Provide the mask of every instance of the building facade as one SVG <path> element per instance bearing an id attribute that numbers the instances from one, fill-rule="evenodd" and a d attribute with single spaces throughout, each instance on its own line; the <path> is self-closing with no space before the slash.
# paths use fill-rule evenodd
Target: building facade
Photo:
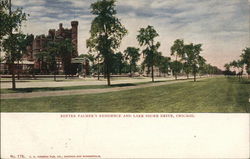
<path id="1" fill-rule="evenodd" d="M 71 24 L 71 28 L 64 28 L 62 23 L 59 24 L 59 28 L 57 30 L 53 29 L 49 29 L 48 34 L 49 35 L 39 35 L 34 38 L 33 41 L 30 46 L 27 46 L 27 51 L 28 53 L 25 57 L 24 55 L 24 60 L 30 61 L 34 61 L 34 69 L 39 69 L 43 71 L 44 71 L 44 68 L 41 68 L 42 64 L 40 63 L 43 61 L 38 60 L 36 55 L 41 52 L 45 51 L 47 48 L 48 41 L 49 42 L 60 42 L 60 41 L 68 39 L 69 40 L 72 42 L 73 50 L 75 50 L 71 53 L 71 57 L 69 58 L 74 58 L 78 56 L 78 21 L 72 21 Z M 63 70 L 62 63 L 61 59 L 57 59 L 58 62 L 60 66 L 60 70 Z"/>

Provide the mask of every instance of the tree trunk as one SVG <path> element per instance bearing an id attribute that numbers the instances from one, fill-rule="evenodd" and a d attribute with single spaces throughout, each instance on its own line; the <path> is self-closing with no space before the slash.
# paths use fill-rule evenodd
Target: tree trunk
<path id="1" fill-rule="evenodd" d="M 151 67 L 151 72 L 152 82 L 154 82 L 154 73 L 153 64 Z"/>
<path id="2" fill-rule="evenodd" d="M 56 78 L 57 66 L 55 66 L 54 73 L 54 81 L 56 81 Z"/>
<path id="3" fill-rule="evenodd" d="M 37 78 L 35 77 L 35 73 L 34 64 L 32 67 L 32 73 L 33 79 Z"/>
<path id="4" fill-rule="evenodd" d="M 175 72 L 175 80 L 177 80 L 177 72 Z M 176 55 L 176 70 L 177 68 L 177 53 Z"/>
<path id="5" fill-rule="evenodd" d="M 15 66 L 13 62 L 11 65 L 12 81 L 12 89 L 15 90 L 16 89 L 15 76 Z"/>
<path id="6" fill-rule="evenodd" d="M 120 76 L 122 71 L 121 70 L 121 65 L 119 65 L 119 74 Z"/>
<path id="7" fill-rule="evenodd" d="M 189 79 L 189 74 L 187 72 L 187 79 Z"/>
<path id="8" fill-rule="evenodd" d="M 150 66 L 148 66 L 147 73 L 147 77 L 149 77 L 150 70 Z"/>
<path id="9" fill-rule="evenodd" d="M 100 80 L 100 69 L 99 62 L 99 58 L 98 60 L 98 80 Z"/>
<path id="10" fill-rule="evenodd" d="M 194 82 L 196 82 L 196 73 L 194 73 Z"/>
<path id="11" fill-rule="evenodd" d="M 54 81 L 56 81 L 56 72 L 54 72 Z"/>
<path id="12" fill-rule="evenodd" d="M 19 59 L 17 65 L 17 70 L 18 80 L 20 80 L 20 70 Z"/>
<path id="13" fill-rule="evenodd" d="M 103 74 L 104 79 L 108 78 L 107 77 L 107 65 L 105 61 L 104 65 Z"/>
<path id="14" fill-rule="evenodd" d="M 111 85 L 110 80 L 110 74 L 109 65 L 110 64 L 106 63 L 106 71 L 107 69 L 106 73 L 107 77 L 107 83 L 109 87 Z"/>
<path id="15" fill-rule="evenodd" d="M 132 65 L 130 63 L 130 77 L 132 77 Z"/>

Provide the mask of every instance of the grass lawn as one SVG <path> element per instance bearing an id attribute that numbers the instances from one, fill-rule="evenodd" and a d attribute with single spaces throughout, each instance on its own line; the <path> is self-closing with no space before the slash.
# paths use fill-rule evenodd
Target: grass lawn
<path id="1" fill-rule="evenodd" d="M 158 113 L 163 112 L 182 113 L 187 112 L 191 113 L 208 112 L 215 112 L 219 113 L 228 112 L 241 112 L 245 113 L 250 111 L 249 94 L 250 96 L 250 80 L 245 79 L 240 83 L 237 78 L 229 78 L 219 77 L 217 78 L 212 78 L 196 82 L 186 82 L 154 87 L 136 89 L 117 92 L 105 93 L 99 94 L 53 97 L 49 97 L 26 99 L 11 99 L 1 100 L 1 111 L 4 112 L 146 112 L 156 112 Z"/>

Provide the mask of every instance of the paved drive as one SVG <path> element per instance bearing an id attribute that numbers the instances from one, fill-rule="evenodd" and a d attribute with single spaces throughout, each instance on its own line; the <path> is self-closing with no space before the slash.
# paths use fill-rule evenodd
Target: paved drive
<path id="1" fill-rule="evenodd" d="M 60 81 L 60 78 L 57 82 L 50 80 L 52 81 L 34 81 L 30 82 L 24 81 L 21 82 L 17 81 L 16 83 L 16 87 L 19 88 L 32 88 L 51 87 L 59 87 L 74 86 L 93 85 L 106 85 L 107 83 L 107 81 L 102 79 L 102 80 L 99 81 L 95 79 L 87 78 L 85 79 L 72 80 Z M 144 82 L 151 81 L 151 78 L 129 78 L 131 79 L 126 79 L 112 80 L 111 83 L 113 84 L 132 83 Z M 12 88 L 12 85 L 11 81 L 1 81 L 1 89 Z M 171 80 L 175 79 L 173 78 L 156 78 L 156 81 Z M 187 77 L 183 77 L 181 78 L 185 78 Z"/>
<path id="2" fill-rule="evenodd" d="M 113 92 L 125 90 L 129 90 L 139 88 L 145 88 L 155 86 L 167 85 L 176 83 L 180 83 L 190 81 L 192 81 L 192 79 L 188 80 L 181 80 L 164 82 L 156 83 L 145 84 L 134 86 L 119 87 L 102 89 L 89 89 L 75 90 L 57 91 L 48 91 L 40 92 L 22 93 L 17 93 L 1 94 L 1 99 L 10 99 L 25 98 L 44 97 L 56 96 L 75 95 L 93 94 L 100 93 Z M 204 77 L 203 79 L 205 79 Z M 200 78 L 199 80 L 201 80 Z"/>

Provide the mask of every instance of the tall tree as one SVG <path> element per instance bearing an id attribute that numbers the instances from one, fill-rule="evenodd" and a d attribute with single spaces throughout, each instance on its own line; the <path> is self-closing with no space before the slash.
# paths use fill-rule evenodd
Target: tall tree
<path id="1" fill-rule="evenodd" d="M 115 4 L 116 0 L 101 0 L 91 4 L 91 13 L 97 16 L 94 19 L 91 24 L 91 28 L 90 32 L 91 36 L 87 41 L 87 46 L 90 50 L 90 52 L 99 52 L 102 57 L 103 57 L 104 61 L 105 69 L 105 73 L 107 76 L 107 83 L 109 87 L 111 85 L 110 78 L 110 71 L 111 67 L 112 55 L 116 49 L 120 46 L 121 41 L 123 38 L 127 33 L 127 31 L 120 21 L 115 15 L 116 15 Z"/>
<path id="2" fill-rule="evenodd" d="M 1 51 L 2 49 L 6 52 L 5 57 L 9 63 L 10 68 L 12 76 L 12 89 L 16 89 L 15 78 L 15 67 L 14 63 L 19 59 L 21 48 L 23 41 L 23 36 L 20 29 L 22 24 L 22 22 L 26 20 L 26 14 L 22 12 L 22 10 L 21 9 L 17 9 L 13 11 L 12 10 L 11 4 L 11 0 L 7 1 L 8 0 L 2 0 L 0 3 L 0 22 L 1 20 L 0 27 L 0 37 Z M 15 30 L 15 33 L 13 33 L 13 30 Z"/>
<path id="3" fill-rule="evenodd" d="M 148 26 L 145 28 L 141 28 L 139 31 L 139 35 L 137 35 L 137 39 L 139 43 L 140 46 L 144 46 L 146 47 L 142 52 L 144 56 L 144 65 L 145 63 L 148 68 L 151 68 L 151 74 L 152 82 L 154 82 L 154 66 L 155 66 L 157 61 L 157 57 L 160 53 L 159 54 L 158 50 L 160 46 L 160 42 L 156 42 L 155 44 L 155 38 L 159 36 L 159 35 L 153 27 L 154 26 Z"/>
<path id="4" fill-rule="evenodd" d="M 140 51 L 139 53 L 140 49 L 139 48 L 131 47 L 126 47 L 128 48 L 124 51 L 125 55 L 125 59 L 128 60 L 130 67 L 130 75 L 132 78 L 132 72 L 136 71 L 136 68 L 137 64 L 135 64 L 139 61 L 140 57 Z"/>
<path id="5" fill-rule="evenodd" d="M 246 71 L 248 74 L 248 78 L 250 78 L 250 48 L 245 48 L 247 49 L 244 49 L 242 54 L 241 55 L 242 60 L 243 62 L 246 66 Z"/>
<path id="6" fill-rule="evenodd" d="M 171 48 L 171 56 L 175 56 L 175 60 L 176 68 L 174 68 L 175 67 L 174 65 L 172 66 L 173 68 L 173 73 L 175 77 L 175 79 L 177 79 L 177 75 L 180 71 L 179 68 L 180 70 L 180 66 L 177 61 L 178 61 L 178 57 L 182 59 L 184 56 L 184 40 L 180 39 L 176 39 L 178 40 L 175 40 L 173 46 Z"/>
<path id="7" fill-rule="evenodd" d="M 202 51 L 201 44 L 194 45 L 192 42 L 191 44 L 183 46 L 185 47 L 185 52 L 187 59 L 189 65 L 191 66 L 193 75 L 194 77 L 194 81 L 196 81 L 196 76 L 199 70 L 199 68 L 204 61 L 205 63 L 205 59 L 204 58 L 200 56 L 200 52 Z"/>

